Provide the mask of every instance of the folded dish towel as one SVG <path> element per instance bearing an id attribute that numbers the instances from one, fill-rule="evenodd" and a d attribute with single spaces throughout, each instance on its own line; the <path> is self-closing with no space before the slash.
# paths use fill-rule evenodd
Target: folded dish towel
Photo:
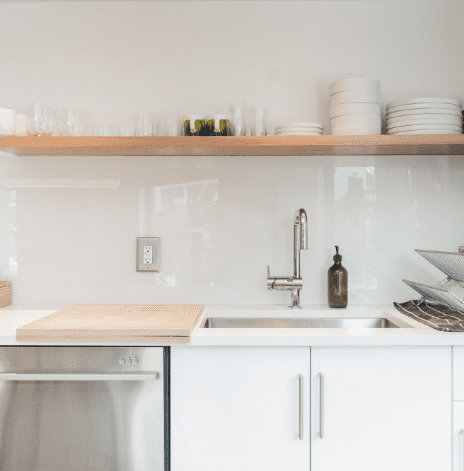
<path id="1" fill-rule="evenodd" d="M 395 308 L 402 313 L 434 329 L 445 332 L 464 332 L 464 313 L 452 309 L 445 305 L 433 303 L 425 300 L 419 300 L 415 301 L 410 301 L 403 303 L 394 303 Z"/>

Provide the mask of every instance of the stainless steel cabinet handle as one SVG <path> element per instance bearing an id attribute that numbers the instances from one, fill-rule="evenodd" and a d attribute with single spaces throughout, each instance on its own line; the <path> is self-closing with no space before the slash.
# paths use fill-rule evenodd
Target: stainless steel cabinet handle
<path id="1" fill-rule="evenodd" d="M 324 377 L 322 373 L 319 373 L 320 385 L 320 411 L 319 418 L 320 422 L 319 427 L 319 435 L 322 440 L 324 437 Z"/>
<path id="2" fill-rule="evenodd" d="M 299 377 L 299 439 L 303 441 L 303 419 L 304 421 L 303 414 L 303 378 L 302 374 L 299 374 L 298 379 Z"/>
<path id="3" fill-rule="evenodd" d="M 139 381 L 156 380 L 160 378 L 159 372 L 154 372 L 150 373 L 140 373 L 102 374 L 48 374 L 10 373 L 0 373 L 0 381 L 82 381 Z"/>

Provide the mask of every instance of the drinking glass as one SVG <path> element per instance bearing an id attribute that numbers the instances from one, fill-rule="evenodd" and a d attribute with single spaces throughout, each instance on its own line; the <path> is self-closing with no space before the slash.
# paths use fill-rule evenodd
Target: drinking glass
<path id="1" fill-rule="evenodd" d="M 267 108 L 268 107 L 264 106 L 251 107 L 251 136 L 267 136 Z"/>
<path id="2" fill-rule="evenodd" d="M 61 132 L 63 136 L 79 136 L 83 134 L 83 126 L 81 122 L 79 114 L 79 110 L 72 108 L 65 108 L 62 110 L 61 123 Z"/>
<path id="3" fill-rule="evenodd" d="M 183 136 L 183 119 L 179 117 L 175 116 L 166 116 L 159 119 L 159 129 L 158 136 Z"/>
<path id="4" fill-rule="evenodd" d="M 50 110 L 48 105 L 42 103 L 36 102 L 31 102 L 29 106 L 29 112 L 27 129 L 28 135 L 33 136 L 50 136 L 52 132 L 50 121 Z"/>
<path id="5" fill-rule="evenodd" d="M 247 105 L 244 103 L 229 103 L 230 120 L 231 136 L 246 136 L 246 121 Z"/>
<path id="6" fill-rule="evenodd" d="M 97 124 L 95 127 L 95 134 L 98 136 L 112 136 L 112 126 L 107 124 Z"/>
<path id="7" fill-rule="evenodd" d="M 147 114 L 135 114 L 134 117 L 135 128 L 136 136 L 154 136 L 154 128 L 153 123 L 154 121 L 152 116 Z"/>
<path id="8" fill-rule="evenodd" d="M 121 136 L 133 136 L 135 135 L 134 130 L 134 126 L 130 125 L 121 125 L 123 126 L 119 126 L 119 131 L 118 135 Z"/>

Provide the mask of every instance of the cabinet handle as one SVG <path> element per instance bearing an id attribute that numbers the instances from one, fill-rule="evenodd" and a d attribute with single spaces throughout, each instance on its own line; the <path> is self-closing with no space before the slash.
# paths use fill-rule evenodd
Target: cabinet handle
<path id="1" fill-rule="evenodd" d="M 304 421 L 303 414 L 303 378 L 302 374 L 299 374 L 298 379 L 299 377 L 299 439 L 303 441 L 303 419 Z"/>
<path id="2" fill-rule="evenodd" d="M 320 399 L 319 420 L 319 435 L 322 440 L 324 437 L 324 377 L 322 373 L 319 373 L 320 387 Z"/>
<path id="3" fill-rule="evenodd" d="M 461 429 L 459 432 L 459 438 L 460 444 L 459 451 L 460 449 L 460 454 L 459 458 L 461 462 L 461 470 L 464 470 L 464 462 L 463 458 L 464 452 L 463 440 L 464 434 L 464 429 Z"/>

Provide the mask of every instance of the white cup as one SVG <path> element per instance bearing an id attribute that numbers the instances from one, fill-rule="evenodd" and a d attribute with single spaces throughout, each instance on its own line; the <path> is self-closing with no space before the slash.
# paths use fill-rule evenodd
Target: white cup
<path id="1" fill-rule="evenodd" d="M 0 135 L 14 135 L 16 127 L 16 112 L 15 110 L 0 108 Z"/>
<path id="2" fill-rule="evenodd" d="M 27 136 L 27 125 L 28 117 L 27 115 L 17 114 L 16 117 L 16 124 L 15 135 L 18 136 Z"/>

